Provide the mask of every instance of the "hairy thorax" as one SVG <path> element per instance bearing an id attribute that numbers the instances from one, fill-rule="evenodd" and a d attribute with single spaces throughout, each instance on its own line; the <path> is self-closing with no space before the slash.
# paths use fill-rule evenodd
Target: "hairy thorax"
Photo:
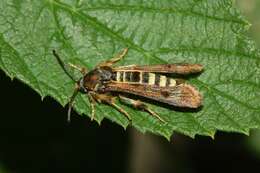
<path id="1" fill-rule="evenodd" d="M 104 67 L 100 67 L 91 71 L 85 76 L 84 77 L 84 87 L 89 91 L 103 91 L 104 87 L 104 85 L 108 82 L 112 80 L 114 75 L 111 68 L 106 66 Z"/>

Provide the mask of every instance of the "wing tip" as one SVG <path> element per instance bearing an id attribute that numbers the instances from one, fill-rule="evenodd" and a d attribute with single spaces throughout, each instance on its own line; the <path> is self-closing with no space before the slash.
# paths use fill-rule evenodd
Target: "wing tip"
<path id="1" fill-rule="evenodd" d="M 184 105 L 184 107 L 193 108 L 200 108 L 198 107 L 202 106 L 203 98 L 202 94 L 194 87 L 188 84 L 181 84 L 180 87 L 182 88 L 182 92 L 185 93 L 187 93 L 189 96 L 182 100 Z"/>
<path id="2" fill-rule="evenodd" d="M 197 69 L 199 72 L 203 71 L 204 68 L 203 65 L 199 64 L 197 64 Z"/>
<path id="3" fill-rule="evenodd" d="M 203 65 L 199 64 L 195 64 L 191 65 L 191 67 L 190 71 L 193 73 L 199 73 L 203 71 L 204 69 Z"/>

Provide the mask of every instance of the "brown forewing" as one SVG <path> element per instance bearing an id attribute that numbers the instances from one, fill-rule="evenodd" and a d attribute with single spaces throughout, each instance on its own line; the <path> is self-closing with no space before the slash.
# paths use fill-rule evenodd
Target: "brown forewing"
<path id="1" fill-rule="evenodd" d="M 139 96 L 141 96 L 154 100 L 171 105 L 179 107 L 196 108 L 200 107 L 202 102 L 202 97 L 200 93 L 192 86 L 188 84 L 181 84 L 174 87 L 161 87 L 152 85 L 134 84 L 122 83 L 112 82 L 107 84 L 105 89 L 106 91 L 121 92 L 133 94 Z"/>
<path id="2" fill-rule="evenodd" d="M 114 67 L 114 70 L 117 71 L 136 71 L 149 72 L 168 73 L 183 74 L 181 75 L 197 73 L 202 71 L 203 70 L 203 66 L 200 64 L 183 64 L 179 63 L 181 64 L 169 64 L 153 65 L 149 65 L 139 66 L 135 65 L 129 66 L 124 66 Z"/>

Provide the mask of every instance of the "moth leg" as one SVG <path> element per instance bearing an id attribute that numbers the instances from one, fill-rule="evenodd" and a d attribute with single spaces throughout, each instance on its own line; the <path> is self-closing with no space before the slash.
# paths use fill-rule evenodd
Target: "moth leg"
<path id="1" fill-rule="evenodd" d="M 135 100 L 125 97 L 121 95 L 119 95 L 119 99 L 122 103 L 132 106 L 137 109 L 140 109 L 147 112 L 158 119 L 162 122 L 165 123 L 166 121 L 161 118 L 157 113 L 148 108 L 147 104 L 144 103 L 139 100 Z"/>
<path id="2" fill-rule="evenodd" d="M 69 105 L 67 117 L 67 122 L 70 122 L 71 120 L 71 111 L 73 107 L 74 101 L 77 95 L 79 90 L 79 86 L 76 84 L 73 94 L 70 98 L 69 102 L 68 106 Z"/>
<path id="3" fill-rule="evenodd" d="M 130 64 L 132 65 L 127 65 L 123 66 L 113 67 L 114 70 L 124 70 L 128 68 L 133 68 L 137 66 L 136 64 Z"/>
<path id="4" fill-rule="evenodd" d="M 93 121 L 95 117 L 95 102 L 96 104 L 94 97 L 93 99 L 92 95 L 89 94 L 88 97 L 91 107 L 91 121 Z"/>
<path id="5" fill-rule="evenodd" d="M 99 102 L 100 103 L 105 103 L 115 108 L 116 109 L 121 113 L 131 122 L 132 120 L 129 114 L 122 108 L 115 103 L 115 99 L 116 97 L 108 95 L 109 94 L 102 94 L 92 93 L 93 98 Z"/>
<path id="6" fill-rule="evenodd" d="M 69 66 L 79 71 L 84 75 L 88 74 L 87 73 L 87 69 L 85 67 L 81 67 L 77 65 L 70 63 L 68 63 Z"/>
<path id="7" fill-rule="evenodd" d="M 128 50 L 128 48 L 125 48 L 122 52 L 118 54 L 114 57 L 104 62 L 101 62 L 100 65 L 99 63 L 97 67 L 106 66 L 111 66 L 115 63 L 119 61 L 127 54 Z"/>

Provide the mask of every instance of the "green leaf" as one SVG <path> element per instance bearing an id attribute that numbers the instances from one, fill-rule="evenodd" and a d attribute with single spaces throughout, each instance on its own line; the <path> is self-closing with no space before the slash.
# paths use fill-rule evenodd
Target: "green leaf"
<path id="1" fill-rule="evenodd" d="M 158 105 L 149 105 L 153 110 L 159 113 L 168 123 L 164 124 L 146 113 L 138 111 L 123 105 L 122 106 L 133 118 L 133 126 L 143 133 L 147 131 L 164 136 L 169 139 L 174 130 L 194 138 L 195 134 L 213 136 L 216 130 L 239 132 L 248 134 L 250 129 L 260 127 L 260 53 L 255 47 L 254 43 L 244 36 L 244 32 L 249 28 L 249 24 L 232 5 L 231 0 L 141 0 L 107 0 L 103 1 L 71 0 L 1 0 L 0 5 L 0 34 L 0 66 L 9 76 L 17 78 L 29 85 L 43 97 L 50 96 L 65 106 L 74 89 L 73 81 L 64 73 L 51 53 L 52 49 L 56 49 L 64 61 L 84 66 L 91 70 L 96 64 L 110 58 L 127 46 L 130 53 L 117 65 L 142 64 L 177 63 L 182 62 L 204 64 L 205 71 L 200 75 L 187 81 L 199 89 L 204 96 L 203 108 L 196 112 L 181 112 Z M 100 123 L 103 118 L 107 118 L 126 128 L 128 124 L 127 119 L 115 110 L 107 105 L 99 105 L 96 109 L 96 121 Z M 80 114 L 90 115 L 89 103 L 85 94 L 77 97 L 75 108 Z"/>

